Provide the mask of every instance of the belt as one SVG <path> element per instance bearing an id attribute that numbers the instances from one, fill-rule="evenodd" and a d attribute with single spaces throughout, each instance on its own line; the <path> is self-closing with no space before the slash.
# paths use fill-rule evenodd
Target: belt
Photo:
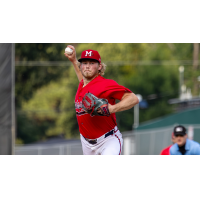
<path id="1" fill-rule="evenodd" d="M 90 143 L 90 144 L 94 144 L 93 145 L 97 143 L 98 139 L 89 139 L 84 137 L 86 141 Z M 109 136 L 114 134 L 114 129 L 109 132 L 105 134 L 103 138 L 105 138 Z M 100 138 L 101 138 L 101 137 L 100 136 Z"/>

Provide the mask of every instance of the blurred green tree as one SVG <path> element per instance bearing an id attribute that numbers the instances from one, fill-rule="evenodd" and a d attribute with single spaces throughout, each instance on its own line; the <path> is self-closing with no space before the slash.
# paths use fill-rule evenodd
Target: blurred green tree
<path id="1" fill-rule="evenodd" d="M 15 86 L 16 100 L 16 104 L 17 108 L 20 107 L 20 103 L 24 100 L 29 100 L 32 96 L 35 91 L 44 85 L 48 84 L 50 81 L 59 79 L 64 71 L 67 69 L 63 67 L 51 66 L 16 66 L 15 71 Z M 66 60 L 63 56 L 63 49 L 65 48 L 65 44 L 47 44 L 49 43 L 39 44 L 32 43 L 30 44 L 16 44 L 15 47 L 16 48 L 15 53 L 15 60 L 18 61 L 59 61 Z"/>
<path id="2" fill-rule="evenodd" d="M 89 44 L 84 43 L 80 44 L 73 44 L 76 48 L 77 58 L 79 58 L 83 50 L 88 49 L 98 50 L 101 56 L 102 60 L 107 66 L 105 78 L 114 79 L 120 84 L 130 89 L 136 94 L 141 94 L 147 101 L 149 105 L 148 109 L 140 110 L 140 122 L 150 120 L 160 116 L 164 116 L 172 112 L 172 107 L 168 103 L 168 99 L 178 97 L 178 76 L 178 64 L 170 64 L 171 61 L 182 60 L 191 60 L 192 52 L 192 44 L 171 44 L 161 43 L 157 44 L 107 43 L 91 43 Z M 18 136 L 24 143 L 31 142 L 62 134 L 67 138 L 79 137 L 78 127 L 75 114 L 74 99 L 78 85 L 78 80 L 72 66 L 68 67 L 22 67 L 18 66 L 16 69 L 16 93 L 17 107 L 19 110 L 19 121 Z M 16 59 L 28 61 L 33 60 L 64 61 L 68 61 L 63 52 L 67 44 L 16 44 Z M 132 129 L 133 117 L 133 109 L 122 112 L 116 114 L 119 128 L 123 131 Z M 31 129 L 34 130 L 34 137 L 31 130 L 28 135 L 26 132 Z M 24 115 L 26 118 L 22 129 Z M 164 61 L 170 61 L 167 66 Z"/>

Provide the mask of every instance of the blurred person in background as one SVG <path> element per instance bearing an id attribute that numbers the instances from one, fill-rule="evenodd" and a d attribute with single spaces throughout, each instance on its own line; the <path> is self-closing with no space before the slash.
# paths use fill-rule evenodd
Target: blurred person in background
<path id="1" fill-rule="evenodd" d="M 174 128 L 174 135 L 176 139 L 176 143 L 171 146 L 170 149 L 170 155 L 200 155 L 200 144 L 192 140 L 189 140 L 187 137 L 186 128 L 184 126 L 180 125 L 179 125 Z"/>
<path id="2" fill-rule="evenodd" d="M 160 155 L 170 155 L 170 149 L 172 145 L 176 143 L 176 136 L 175 138 L 173 131 L 171 137 L 172 144 L 169 146 L 165 148 L 161 151 Z"/>

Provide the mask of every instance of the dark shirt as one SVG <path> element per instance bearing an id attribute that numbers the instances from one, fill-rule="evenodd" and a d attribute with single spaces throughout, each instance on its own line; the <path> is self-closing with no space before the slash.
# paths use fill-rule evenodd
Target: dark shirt
<path id="1" fill-rule="evenodd" d="M 186 152 L 185 147 L 185 143 L 184 145 L 180 147 L 179 145 L 179 151 L 183 154 L 181 155 L 185 155 Z"/>

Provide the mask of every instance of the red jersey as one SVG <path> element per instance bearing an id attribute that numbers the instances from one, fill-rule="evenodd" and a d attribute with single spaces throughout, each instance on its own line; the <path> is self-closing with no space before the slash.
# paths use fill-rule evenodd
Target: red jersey
<path id="1" fill-rule="evenodd" d="M 90 82 L 84 87 L 83 86 L 83 79 L 80 83 L 75 97 L 75 106 L 77 119 L 80 133 L 86 138 L 91 139 L 95 139 L 100 137 L 111 130 L 117 125 L 116 121 L 116 117 L 115 113 L 114 113 L 107 117 L 108 116 L 91 116 L 82 109 L 82 100 L 85 94 L 89 92 L 99 98 L 103 98 L 108 100 L 109 104 L 114 105 L 116 99 L 121 100 L 121 99 L 125 92 L 133 92 L 123 86 L 119 85 L 118 83 L 113 80 L 107 79 L 99 75 Z"/>
<path id="2" fill-rule="evenodd" d="M 173 145 L 171 145 L 167 147 L 161 151 L 160 155 L 170 155 L 170 147 Z"/>

